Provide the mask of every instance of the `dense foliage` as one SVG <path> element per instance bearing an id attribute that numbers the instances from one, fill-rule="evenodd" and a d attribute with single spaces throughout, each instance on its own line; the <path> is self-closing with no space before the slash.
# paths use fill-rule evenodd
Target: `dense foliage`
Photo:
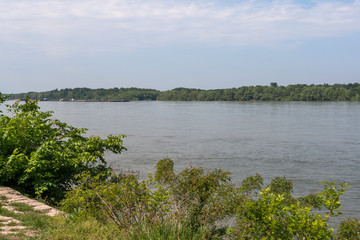
<path id="1" fill-rule="evenodd" d="M 207 90 L 184 88 L 176 88 L 172 90 L 165 91 L 161 91 L 150 89 L 128 88 L 98 89 L 81 88 L 56 90 L 45 92 L 33 92 L 18 94 L 12 94 L 10 99 L 23 99 L 27 94 L 31 99 L 44 100 L 67 100 L 106 101 L 128 101 L 149 100 L 172 101 L 360 101 L 360 83 L 340 84 L 331 85 L 327 84 L 319 85 L 312 85 L 301 84 L 284 86 L 280 86 L 276 83 L 272 83 L 268 86 L 245 86 L 237 88 Z"/>
<path id="2" fill-rule="evenodd" d="M 176 175 L 171 168 L 167 169 L 168 174 L 158 173 L 173 163 L 169 158 L 159 161 L 156 177 L 149 176 L 145 181 L 138 181 L 133 175 L 113 177 L 106 181 L 99 181 L 100 178 L 82 175 L 83 184 L 76 186 L 62 203 L 65 210 L 74 214 L 75 218 L 83 219 L 91 216 L 105 222 L 112 221 L 122 230 L 146 225 L 153 226 L 171 224 L 167 227 L 177 229 L 178 233 L 186 234 L 191 239 L 202 231 L 208 238 L 214 230 L 216 221 L 223 219 L 227 216 L 229 194 L 233 194 L 233 186 L 229 181 L 229 173 L 218 170 L 207 172 L 200 168 L 191 167 Z M 161 175 L 161 180 L 157 177 Z"/>
<path id="3" fill-rule="evenodd" d="M 341 209 L 339 198 L 345 191 L 347 184 L 342 184 L 338 186 L 331 182 L 326 181 L 322 190 L 315 194 L 300 198 L 295 198 L 292 194 L 292 182 L 283 177 L 274 178 L 268 186 L 263 187 L 263 178 L 259 175 L 246 178 L 238 188 L 230 182 L 229 173 L 219 170 L 205 171 L 201 168 L 191 166 L 176 174 L 173 168 L 174 164 L 171 159 L 163 159 L 157 163 L 155 175 L 150 174 L 148 179 L 139 182 L 133 175 L 119 176 L 115 175 L 107 180 L 101 182 L 102 177 L 91 177 L 85 174 L 81 176 L 82 183 L 74 188 L 62 203 L 64 210 L 70 213 L 68 220 L 76 222 L 81 222 L 87 219 L 94 218 L 106 225 L 111 223 L 116 225 L 120 235 L 126 233 L 125 239 L 289 239 L 329 239 L 333 237 L 333 229 L 329 227 L 328 220 L 332 217 L 340 214 L 339 209 Z M 342 225 L 341 234 L 348 236 L 359 236 L 356 229 L 357 220 L 347 220 Z M 325 209 L 324 216 L 313 209 Z"/>
<path id="4" fill-rule="evenodd" d="M 346 219 L 340 223 L 338 230 L 338 234 L 337 235 L 339 239 L 343 239 L 360 240 L 360 221 L 357 219 Z"/>
<path id="5" fill-rule="evenodd" d="M 238 88 L 225 89 L 207 90 L 180 88 L 162 92 L 157 99 L 164 101 L 360 101 L 360 84 L 356 83 L 352 84 L 338 84 L 330 85 L 326 84 L 322 85 L 310 85 L 302 84 L 283 86 L 279 86 L 275 83 L 271 83 L 271 86 L 246 86 Z"/>
<path id="6" fill-rule="evenodd" d="M 129 88 L 96 89 L 84 88 L 77 88 L 71 89 L 67 88 L 59 90 L 57 89 L 51 91 L 41 92 L 32 92 L 17 94 L 11 94 L 9 99 L 23 99 L 28 95 L 31 99 L 40 100 L 60 100 L 69 101 L 73 100 L 94 101 L 133 101 L 152 100 L 156 100 L 160 92 L 160 91 L 151 89 Z"/>
<path id="7" fill-rule="evenodd" d="M 95 175 L 101 172 L 106 172 L 110 171 L 106 164 L 104 157 L 105 151 L 111 151 L 115 153 L 120 153 L 125 149 L 122 145 L 122 138 L 125 136 L 113 136 L 109 135 L 106 140 L 95 136 L 83 137 L 87 129 L 79 129 L 66 124 L 52 118 L 52 112 L 40 112 L 37 102 L 26 99 L 24 104 L 17 102 L 11 106 L 7 105 L 9 114 L 0 116 L 0 184 L 15 187 L 33 196 L 45 197 L 50 201 L 55 201 L 62 198 L 65 191 L 70 189 L 71 186 L 76 183 L 75 175 L 84 171 L 88 171 Z"/>

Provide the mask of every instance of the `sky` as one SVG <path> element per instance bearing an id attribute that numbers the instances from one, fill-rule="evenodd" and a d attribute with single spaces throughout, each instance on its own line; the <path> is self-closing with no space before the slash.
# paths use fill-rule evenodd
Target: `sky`
<path id="1" fill-rule="evenodd" d="M 207 89 L 228 88 L 253 85 L 268 85 L 272 82 L 276 82 L 280 85 L 299 84 L 349 83 L 360 82 L 360 0 L 173 0 L 0 0 L 0 93 L 16 93 L 80 87 L 96 88 L 131 87 L 148 88 L 166 90 L 181 87 Z"/>

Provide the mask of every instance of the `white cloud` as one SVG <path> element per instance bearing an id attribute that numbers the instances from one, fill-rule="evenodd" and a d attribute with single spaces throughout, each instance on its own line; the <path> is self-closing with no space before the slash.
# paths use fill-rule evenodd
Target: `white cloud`
<path id="1" fill-rule="evenodd" d="M 194 43 L 199 43 L 223 45 L 276 45 L 284 41 L 292 41 L 296 42 L 314 38 L 338 36 L 360 31 L 360 1 L 349 2 L 333 1 L 319 1 L 310 7 L 303 7 L 290 0 L 268 2 L 258 1 L 241 1 L 237 4 L 222 5 L 221 2 L 211 2 L 203 0 L 192 1 L 170 0 L 56 0 L 20 0 L 16 1 L 6 0 L 0 0 L 0 43 L 5 42 L 27 46 L 41 50 L 53 55 L 60 55 L 78 51 L 85 52 L 98 52 L 140 47 L 149 47 L 161 45 L 172 45 Z"/>

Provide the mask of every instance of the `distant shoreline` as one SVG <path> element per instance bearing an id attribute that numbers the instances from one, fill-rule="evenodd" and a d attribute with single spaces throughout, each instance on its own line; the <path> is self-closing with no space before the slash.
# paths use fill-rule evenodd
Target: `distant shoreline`
<path id="1" fill-rule="evenodd" d="M 61 99 L 57 100 L 39 100 L 39 101 L 56 102 L 128 102 L 130 101 L 122 100 L 124 101 L 118 100 L 119 101 L 113 100 L 74 100 Z M 10 99 L 10 101 L 25 101 L 25 98 L 21 99 Z M 31 100 L 35 101 L 38 99 L 32 99 Z"/>
<path id="2" fill-rule="evenodd" d="M 58 89 L 42 92 L 31 92 L 15 94 L 9 94 L 8 100 L 18 100 L 25 99 L 26 96 L 33 100 L 50 101 L 79 102 L 118 102 L 141 101 L 360 101 L 360 83 L 312 85 L 300 84 L 284 86 L 280 86 L 273 81 L 269 86 L 246 86 L 235 88 L 206 90 L 191 88 L 177 88 L 170 90 L 162 91 L 154 89 L 133 88 L 89 89 L 91 88 Z"/>

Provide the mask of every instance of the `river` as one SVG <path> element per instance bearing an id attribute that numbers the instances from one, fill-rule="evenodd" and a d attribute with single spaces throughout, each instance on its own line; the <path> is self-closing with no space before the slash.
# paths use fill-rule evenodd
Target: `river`
<path id="1" fill-rule="evenodd" d="M 343 206 L 343 217 L 360 217 L 360 103 L 346 102 L 157 102 L 148 102 L 103 103 L 63 102 L 40 102 L 41 110 L 53 110 L 55 117 L 76 127 L 88 127 L 88 134 L 105 137 L 109 134 L 125 134 L 124 145 L 129 150 L 119 155 L 108 154 L 107 159 L 115 169 L 140 171 L 142 177 L 154 169 L 156 162 L 166 156 L 174 160 L 176 170 L 180 171 L 191 164 L 209 169 L 220 168 L 231 172 L 233 181 L 240 184 L 243 178 L 260 173 L 268 184 L 275 176 L 284 176 L 293 181 L 295 196 L 301 196 L 321 190 L 321 181 L 326 180 L 348 182 L 351 186 L 341 199 Z"/>

